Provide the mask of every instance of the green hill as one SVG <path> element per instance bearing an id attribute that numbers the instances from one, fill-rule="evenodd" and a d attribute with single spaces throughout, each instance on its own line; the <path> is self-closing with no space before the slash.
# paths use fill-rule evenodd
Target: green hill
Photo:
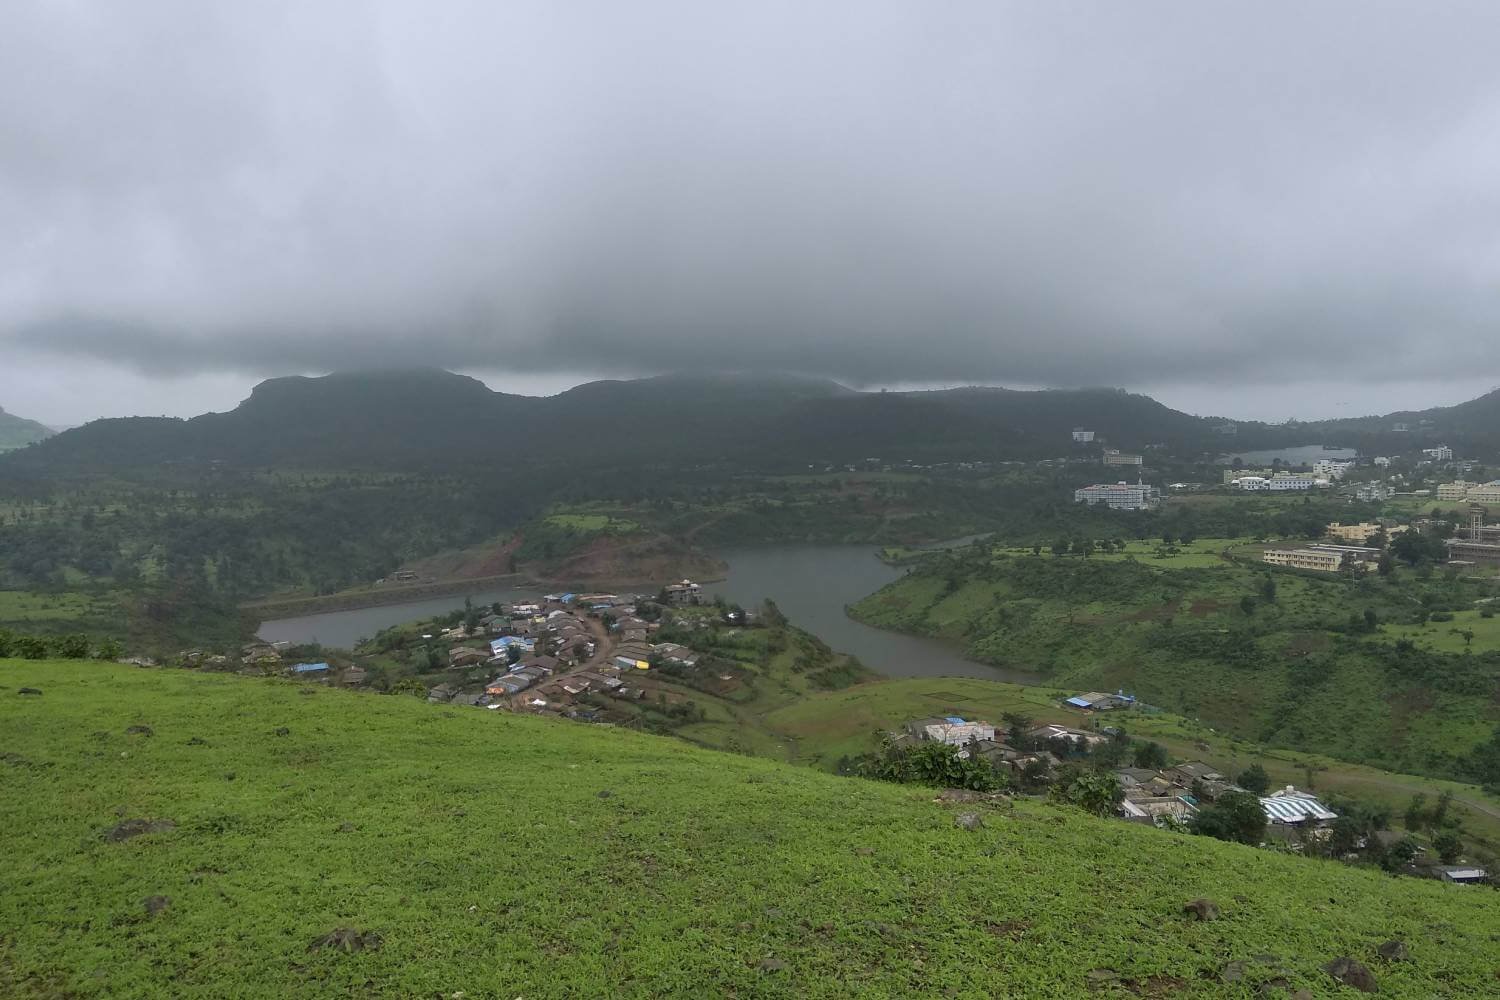
<path id="1" fill-rule="evenodd" d="M 1483 643 L 1469 650 L 1453 632 L 1480 621 L 1473 603 L 1490 593 L 1488 582 L 1444 577 L 1425 582 L 1412 572 L 1350 581 L 1331 575 L 1279 573 L 1269 578 L 1253 546 L 1238 560 L 1221 554 L 1234 540 L 1205 538 L 1167 557 L 1154 542 L 1132 541 L 1125 553 L 1062 558 L 978 545 L 933 557 L 851 608 L 852 615 L 872 625 L 954 640 L 978 660 L 1042 670 L 1061 688 L 1130 691 L 1146 701 L 1245 739 L 1325 754 L 1389 770 L 1491 784 L 1500 780 L 1489 755 L 1476 753 L 1500 734 L 1496 695 L 1500 688 L 1500 651 Z M 1454 620 L 1416 625 L 1417 610 L 1431 607 Z M 1266 580 L 1274 580 L 1273 597 L 1265 597 Z M 1366 610 L 1380 624 L 1364 625 Z"/>
<path id="2" fill-rule="evenodd" d="M 1347 995 L 1319 966 L 1345 954 L 1370 966 L 1388 997 L 1491 996 L 1500 959 L 1500 911 L 1487 891 L 1424 883 L 1105 821 L 1050 806 L 942 806 L 925 790 L 845 779 L 635 733 L 227 676 L 88 663 L 0 662 L 0 859 L 0 996 L 754 997 L 825 996 L 1079 997 L 1095 990 L 1113 996 L 1256 997 L 1268 982 L 1320 996 Z M 1203 895 L 1219 903 L 1220 918 L 1202 923 L 1183 916 L 1183 902 Z M 1392 937 L 1410 945 L 1411 962 L 1382 963 L 1375 950 Z M 981 829 L 957 827 L 954 809 L 983 813 Z"/>
<path id="3" fill-rule="evenodd" d="M 51 429 L 40 423 L 11 414 L 0 408 L 0 452 L 16 449 L 32 443 L 41 441 L 54 435 Z"/>

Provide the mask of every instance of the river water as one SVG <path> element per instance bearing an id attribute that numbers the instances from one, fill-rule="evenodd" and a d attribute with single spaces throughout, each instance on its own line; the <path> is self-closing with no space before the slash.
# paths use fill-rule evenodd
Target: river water
<path id="1" fill-rule="evenodd" d="M 844 608 L 899 577 L 906 570 L 881 563 L 868 545 L 798 545 L 731 550 L 720 554 L 730 566 L 725 580 L 703 586 L 706 592 L 753 609 L 770 597 L 793 623 L 820 637 L 837 651 L 856 655 L 865 665 L 886 676 L 963 676 L 1030 684 L 1041 683 L 1041 677 L 1023 671 L 985 665 L 964 658 L 956 649 L 942 642 L 875 629 L 848 618 Z M 422 618 L 462 606 L 464 594 L 398 604 L 267 621 L 258 632 L 267 641 L 317 642 L 344 649 L 388 626 Z M 469 595 L 476 605 L 536 597 L 537 590 L 483 590 Z"/>

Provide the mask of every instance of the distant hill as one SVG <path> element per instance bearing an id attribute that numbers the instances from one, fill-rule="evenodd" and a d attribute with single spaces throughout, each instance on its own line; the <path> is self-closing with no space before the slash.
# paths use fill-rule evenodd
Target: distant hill
<path id="1" fill-rule="evenodd" d="M 41 441 L 54 435 L 54 431 L 41 423 L 11 414 L 0 408 L 0 452 L 20 448 L 32 443 Z"/>
<path id="2" fill-rule="evenodd" d="M 1195 416 L 1172 409 L 1147 396 L 1110 388 L 1021 391 L 995 387 L 913 392 L 859 392 L 827 380 L 781 375 L 674 375 L 589 383 L 547 398 L 493 392 L 475 379 L 436 369 L 341 372 L 322 377 L 279 377 L 260 384 L 233 410 L 188 419 L 128 418 L 95 421 L 7 459 L 14 469 L 50 473 L 172 464 L 409 470 L 527 466 L 595 470 L 629 465 L 733 462 L 764 467 L 858 460 L 1038 459 L 1071 453 L 1071 429 L 1084 426 L 1113 446 L 1132 451 L 1159 444 L 1175 455 L 1214 454 L 1304 444 L 1356 447 L 1373 452 L 1404 450 L 1444 439 L 1467 452 L 1500 450 L 1500 391 L 1454 407 L 1357 419 L 1281 425 L 1235 421 L 1233 436 L 1225 435 L 1225 418 Z"/>
<path id="3" fill-rule="evenodd" d="M 675 375 L 585 384 L 550 398 L 495 393 L 476 380 L 440 370 L 343 372 L 319 378 L 291 377 L 265 381 L 233 410 L 188 419 L 144 418 L 103 419 L 58 435 L 45 448 L 11 459 L 36 470 L 211 462 L 258 466 L 418 468 L 453 465 L 457 459 L 498 466 L 521 459 L 596 465 L 734 460 L 770 464 L 861 459 L 1032 458 L 1067 453 L 1073 426 L 1087 425 L 1124 448 L 1159 442 L 1190 449 L 1215 445 L 1214 421 L 1177 412 L 1146 397 L 1108 389 L 1021 391 L 980 389 L 904 393 L 858 392 L 828 380 L 765 375 Z"/>
<path id="4" fill-rule="evenodd" d="M 0 661 L 4 801 L 0 992 L 6 996 L 719 997 L 1151 997 L 1354 996 L 1322 967 L 1345 955 L 1369 968 L 1383 997 L 1493 996 L 1496 920 L 1492 893 L 1170 833 L 1041 803 L 937 802 L 935 790 L 847 778 L 637 732 L 229 675 L 95 663 Z M 1391 938 L 1407 943 L 1410 961 L 1381 961 L 1376 950 Z M 1215 919 L 1193 920 L 1182 907 L 1199 896 L 1216 903 Z"/>

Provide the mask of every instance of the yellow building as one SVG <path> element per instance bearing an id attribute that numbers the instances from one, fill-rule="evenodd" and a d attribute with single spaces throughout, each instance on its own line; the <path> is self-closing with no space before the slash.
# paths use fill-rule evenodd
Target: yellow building
<path id="1" fill-rule="evenodd" d="M 1338 522 L 1328 524 L 1327 531 L 1329 536 L 1342 542 L 1353 545 L 1365 545 L 1372 538 L 1381 531 L 1381 525 L 1370 522 L 1362 522 L 1358 524 L 1344 525 Z"/>
<path id="2" fill-rule="evenodd" d="M 1470 490 L 1477 488 L 1479 484 L 1471 483 L 1461 480 L 1449 483 L 1441 484 L 1437 487 L 1436 496 L 1438 500 L 1453 501 L 1459 501 L 1467 499 Z"/>

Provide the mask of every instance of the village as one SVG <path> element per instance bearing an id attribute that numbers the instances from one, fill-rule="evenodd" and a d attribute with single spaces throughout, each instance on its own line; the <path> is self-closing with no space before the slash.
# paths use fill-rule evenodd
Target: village
<path id="1" fill-rule="evenodd" d="M 1087 762 L 1115 780 L 1113 815 L 1120 820 L 1176 831 L 1190 830 L 1199 816 L 1235 795 L 1243 802 L 1256 801 L 1263 821 L 1254 844 L 1343 860 L 1381 856 L 1394 873 L 1435 879 L 1458 884 L 1481 884 L 1489 878 L 1486 868 L 1437 857 L 1403 833 L 1389 829 L 1338 828 L 1339 815 L 1313 792 L 1290 785 L 1269 789 L 1264 771 L 1253 767 L 1234 777 L 1199 759 L 1170 763 L 1164 750 L 1155 744 L 1130 743 L 1123 727 L 1094 718 L 1098 712 L 1118 717 L 1138 707 L 1136 699 L 1123 693 L 1087 692 L 1063 699 L 1060 706 L 1075 709 L 1097 723 L 1094 729 L 1082 729 L 1051 723 L 1031 726 L 1018 719 L 1007 730 L 985 721 L 952 716 L 917 718 L 886 736 L 884 751 L 900 752 L 926 744 L 947 745 L 958 760 L 987 762 L 1010 792 L 1042 793 L 1059 781 L 1066 765 Z"/>
<path id="2" fill-rule="evenodd" d="M 275 674 L 352 688 L 374 687 L 374 661 L 404 659 L 418 670 L 381 689 L 425 694 L 428 702 L 560 716 L 586 722 L 613 721 L 609 706 L 654 698 L 670 713 L 678 695 L 665 693 L 651 677 L 655 674 L 691 672 L 705 662 L 700 653 L 678 642 L 653 641 L 665 624 L 684 631 L 703 627 L 703 614 L 713 612 L 697 583 L 686 580 L 663 587 L 656 595 L 600 593 L 552 593 L 533 600 L 465 608 L 434 620 L 384 631 L 349 657 L 289 662 L 300 649 L 284 643 L 252 643 L 241 649 L 240 669 L 246 673 Z M 207 657 L 189 650 L 178 657 L 185 665 L 232 669 L 235 665 L 225 657 Z M 754 622 L 754 613 L 725 606 L 722 624 L 741 627 Z M 698 615 L 674 615 L 674 610 L 700 608 Z"/>

